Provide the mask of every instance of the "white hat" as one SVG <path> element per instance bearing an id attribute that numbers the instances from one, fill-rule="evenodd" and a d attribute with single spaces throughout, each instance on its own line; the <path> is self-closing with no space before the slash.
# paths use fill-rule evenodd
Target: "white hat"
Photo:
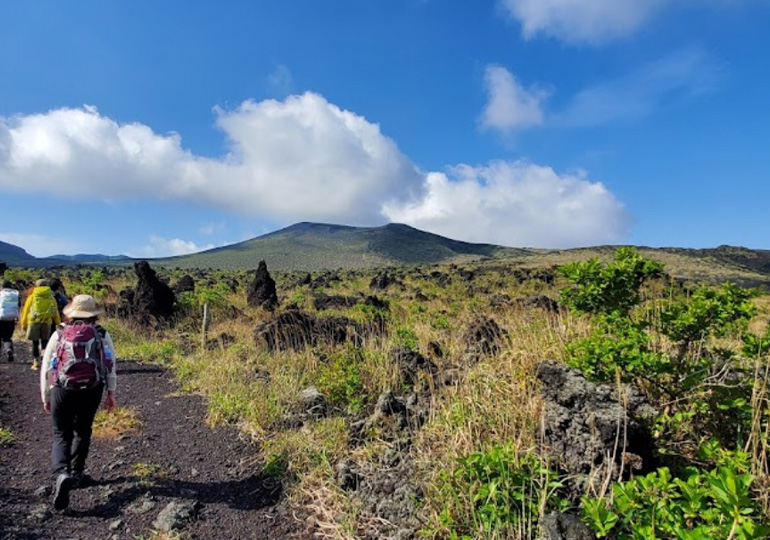
<path id="1" fill-rule="evenodd" d="M 103 313 L 104 311 L 98 308 L 96 301 L 92 296 L 81 294 L 74 297 L 68 305 L 64 307 L 63 312 L 67 317 L 74 318 L 88 318 L 95 317 Z"/>

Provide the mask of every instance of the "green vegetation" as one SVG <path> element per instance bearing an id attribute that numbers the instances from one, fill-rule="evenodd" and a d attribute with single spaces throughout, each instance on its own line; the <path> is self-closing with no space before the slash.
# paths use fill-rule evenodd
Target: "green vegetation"
<path id="1" fill-rule="evenodd" d="M 563 486 L 558 477 L 538 455 L 527 453 L 519 458 L 516 448 L 509 444 L 502 447 L 496 446 L 486 452 L 476 452 L 468 456 L 456 459 L 458 466 L 453 472 L 444 472 L 441 477 L 440 491 L 446 500 L 446 504 L 439 517 L 439 530 L 424 531 L 429 534 L 438 534 L 442 537 L 461 540 L 529 537 L 529 533 L 534 530 L 539 516 L 545 512 L 567 510 L 570 502 L 558 494 Z"/>
<path id="2" fill-rule="evenodd" d="M 186 391 L 200 393 L 207 399 L 209 424 L 233 424 L 260 446 L 262 472 L 283 484 L 289 505 L 301 505 L 316 518 L 328 537 L 352 539 L 381 534 L 387 517 L 371 516 L 358 493 L 341 488 L 336 477 L 339 463 L 351 460 L 372 478 L 403 466 L 402 488 L 414 485 L 411 500 L 423 534 L 437 538 L 536 538 L 540 519 L 548 511 L 567 510 L 579 516 L 603 539 L 767 538 L 770 485 L 768 385 L 770 370 L 770 297 L 734 284 L 712 284 L 728 271 L 741 283 L 762 265 L 675 267 L 678 276 L 718 268 L 695 282 L 682 283 L 665 274 L 673 270 L 649 254 L 662 254 L 681 265 L 687 254 L 610 248 L 578 253 L 529 253 L 502 260 L 497 252 L 462 253 L 462 257 L 491 257 L 471 263 L 414 268 L 392 267 L 386 270 L 395 283 L 383 290 L 369 288 L 378 269 L 312 273 L 310 286 L 302 272 L 277 272 L 268 258 L 281 301 L 277 314 L 248 307 L 245 300 L 249 272 L 224 270 L 195 272 L 195 290 L 179 295 L 175 316 L 164 326 L 149 329 L 111 315 L 103 320 L 118 347 L 118 356 L 168 366 Z M 575 494 L 564 489 L 572 480 L 556 459 L 547 457 L 542 442 L 543 399 L 534 372 L 543 359 L 562 360 L 596 383 L 636 385 L 657 413 L 652 424 L 659 469 L 607 480 L 602 493 Z M 263 237 L 278 252 L 290 236 L 310 241 L 312 251 L 329 259 L 307 259 L 321 266 L 355 258 L 363 266 L 394 261 L 387 255 L 405 230 L 386 228 L 379 244 L 356 228 L 320 231 L 310 226 Z M 255 331 L 259 325 L 275 321 L 290 303 L 324 322 L 342 321 L 344 344 L 316 340 L 306 348 L 268 348 Z M 100 297 L 114 315 L 119 291 L 134 279 L 129 269 L 61 271 L 67 291 L 104 291 Z M 490 355 L 473 354 L 484 334 L 467 331 L 478 320 L 490 319 L 504 331 Z M 564 311 L 524 307 L 518 300 L 536 294 L 563 299 Z M 313 386 L 325 399 L 323 414 L 305 412 L 302 394 Z M 313 306 L 320 295 L 345 297 L 339 306 L 318 310 Z M 411 407 L 405 416 L 378 408 L 383 395 L 397 400 L 392 407 Z M 254 266 L 254 251 L 243 245 L 236 265 Z M 173 286 L 187 271 L 180 267 L 159 271 Z M 149 482 L 161 472 L 140 463 L 135 473 Z M 208 305 L 212 321 L 202 342 L 202 306 Z M 276 266 L 294 264 L 303 254 L 284 253 Z M 421 355 L 406 360 L 395 352 L 402 347 Z M 342 239 L 346 246 L 329 249 L 331 235 Z M 15 270 L 25 281 L 39 274 Z"/>
<path id="3" fill-rule="evenodd" d="M 134 432 L 140 428 L 142 423 L 137 412 L 133 409 L 129 407 L 116 407 L 113 411 L 109 412 L 102 409 L 97 412 L 93 426 L 93 434 L 94 438 L 113 439 L 121 435 Z"/>
<path id="4" fill-rule="evenodd" d="M 612 503 L 600 498 L 584 498 L 583 503 L 583 513 L 585 518 L 593 527 L 599 538 L 611 537 L 619 540 L 700 539 L 733 538 L 743 540 L 757 540 L 767 538 L 770 533 L 770 528 L 760 523 L 761 510 L 753 500 L 751 486 L 754 478 L 750 475 L 738 472 L 734 467 L 724 467 L 703 472 L 690 467 L 677 479 L 665 468 L 625 483 L 614 484 Z"/>
<path id="5" fill-rule="evenodd" d="M 6 446 L 11 444 L 16 440 L 15 436 L 12 431 L 4 427 L 0 426 L 0 446 Z"/>
<path id="6" fill-rule="evenodd" d="M 646 281 L 661 276 L 663 266 L 654 261 L 643 258 L 634 248 L 625 247 L 618 249 L 614 262 L 604 265 L 594 258 L 586 262 L 575 262 L 560 267 L 560 272 L 572 282 L 575 286 L 562 290 L 562 303 L 579 312 L 627 315 L 630 310 L 639 303 L 642 284 Z"/>

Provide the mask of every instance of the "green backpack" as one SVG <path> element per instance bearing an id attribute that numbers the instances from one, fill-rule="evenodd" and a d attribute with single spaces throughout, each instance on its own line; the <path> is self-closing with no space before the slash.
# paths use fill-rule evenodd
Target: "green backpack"
<path id="1" fill-rule="evenodd" d="M 57 309 L 57 303 L 50 288 L 46 287 L 38 287 L 33 290 L 29 318 L 31 323 L 44 323 L 51 324 L 54 320 L 54 314 Z"/>

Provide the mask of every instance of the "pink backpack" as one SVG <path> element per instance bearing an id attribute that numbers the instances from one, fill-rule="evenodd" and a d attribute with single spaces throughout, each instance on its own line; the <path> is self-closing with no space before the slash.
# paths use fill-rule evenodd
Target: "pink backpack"
<path id="1" fill-rule="evenodd" d="M 56 356 L 53 360 L 50 375 L 51 384 L 67 389 L 81 390 L 94 388 L 103 383 L 110 368 L 107 364 L 107 360 L 101 332 L 94 325 L 83 322 L 77 322 L 58 330 L 59 340 Z"/>

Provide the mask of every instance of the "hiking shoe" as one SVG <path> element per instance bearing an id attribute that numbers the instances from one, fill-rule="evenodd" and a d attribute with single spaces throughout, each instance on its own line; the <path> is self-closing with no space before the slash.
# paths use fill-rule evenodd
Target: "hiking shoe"
<path id="1" fill-rule="evenodd" d="M 32 364 L 31 365 L 31 370 L 35 371 L 39 370 L 39 364 L 37 360 L 33 360 Z"/>
<path id="2" fill-rule="evenodd" d="M 55 510 L 65 510 L 69 505 L 69 494 L 72 487 L 72 479 L 69 474 L 63 473 L 56 478 L 53 495 L 53 505 Z"/>
<path id="3" fill-rule="evenodd" d="M 72 483 L 72 489 L 79 489 L 84 488 L 89 486 L 93 483 L 93 479 L 87 474 L 83 472 L 76 472 L 71 475 Z"/>

